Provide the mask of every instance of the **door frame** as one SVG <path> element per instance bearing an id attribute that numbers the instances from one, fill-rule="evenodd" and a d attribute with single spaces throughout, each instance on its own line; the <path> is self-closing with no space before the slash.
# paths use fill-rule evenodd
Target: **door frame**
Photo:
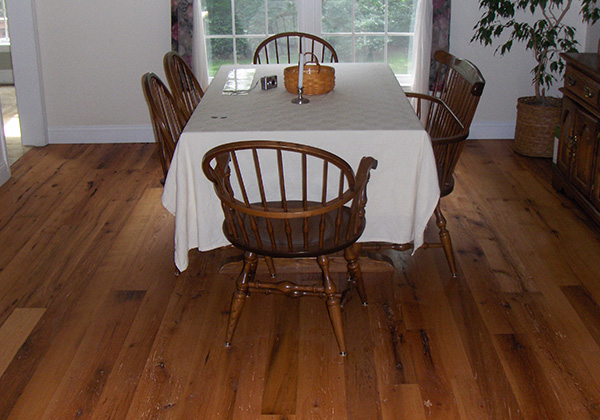
<path id="1" fill-rule="evenodd" d="M 22 144 L 26 146 L 45 146 L 48 142 L 48 134 L 42 75 L 37 21 L 34 0 L 6 0 L 7 15 L 9 23 L 13 72 L 20 123 Z"/>
<path id="2" fill-rule="evenodd" d="M 4 130 L 0 130 L 0 186 L 10 179 L 11 174 L 9 165 L 8 160 L 7 148 L 4 134 Z M 2 105 L 0 102 L 0 123 L 3 127 L 2 109 Z"/>

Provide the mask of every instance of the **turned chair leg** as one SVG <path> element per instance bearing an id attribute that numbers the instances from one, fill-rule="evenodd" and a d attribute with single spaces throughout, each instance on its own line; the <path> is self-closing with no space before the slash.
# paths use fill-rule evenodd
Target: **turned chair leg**
<path id="1" fill-rule="evenodd" d="M 319 256 L 317 259 L 318 263 L 322 270 L 323 274 L 323 280 L 324 290 L 327 296 L 327 305 L 328 311 L 341 356 L 346 356 L 346 349 L 343 331 L 341 310 L 340 303 L 340 299 L 337 293 L 336 287 L 331 277 L 329 269 L 329 258 L 326 256 Z"/>
<path id="2" fill-rule="evenodd" d="M 439 201 L 434 211 L 436 219 L 436 224 L 439 229 L 439 235 L 440 239 L 451 273 L 452 277 L 454 278 L 458 277 L 456 265 L 453 253 L 453 249 L 451 240 L 450 235 L 446 227 L 446 220 L 442 212 Z"/>
<path id="3" fill-rule="evenodd" d="M 363 306 L 367 306 L 367 300 L 365 287 L 363 281 L 362 274 L 358 260 L 359 254 L 360 254 L 361 244 L 356 243 L 351 246 L 345 249 L 344 256 L 347 262 L 348 273 L 350 281 L 355 285 L 357 290 Z"/>
<path id="4" fill-rule="evenodd" d="M 247 252 L 245 255 L 243 269 L 236 281 L 237 290 L 233 294 L 230 310 L 225 346 L 228 347 L 231 345 L 232 338 L 235 332 L 239 319 L 244 302 L 248 292 L 248 283 L 253 280 L 256 272 L 258 259 L 255 253 L 251 252 Z"/>
<path id="5" fill-rule="evenodd" d="M 274 263 L 273 258 L 269 256 L 265 256 L 264 258 L 271 278 L 276 278 L 277 276 L 275 267 Z"/>

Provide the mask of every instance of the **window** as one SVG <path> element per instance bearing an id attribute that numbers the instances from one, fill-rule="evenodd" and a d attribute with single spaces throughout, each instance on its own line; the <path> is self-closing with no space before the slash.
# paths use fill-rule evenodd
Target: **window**
<path id="1" fill-rule="evenodd" d="M 323 0 L 322 13 L 322 35 L 332 43 L 341 60 L 347 62 L 387 62 L 398 77 L 409 75 L 411 67 L 412 43 L 414 32 L 414 22 L 417 0 Z"/>
<path id="2" fill-rule="evenodd" d="M 415 19 L 417 0 L 202 0 L 203 10 L 209 12 L 205 21 L 206 40 L 208 52 L 209 74 L 212 78 L 222 64 L 242 64 L 251 63 L 255 48 L 266 36 L 285 31 L 300 31 L 319 34 L 334 46 L 341 62 L 385 62 L 389 64 L 401 82 L 412 79 L 412 42 L 414 35 Z"/>
<path id="3" fill-rule="evenodd" d="M 10 41 L 8 31 L 8 22 L 6 13 L 5 0 L 0 0 L 0 45 L 9 45 Z"/>

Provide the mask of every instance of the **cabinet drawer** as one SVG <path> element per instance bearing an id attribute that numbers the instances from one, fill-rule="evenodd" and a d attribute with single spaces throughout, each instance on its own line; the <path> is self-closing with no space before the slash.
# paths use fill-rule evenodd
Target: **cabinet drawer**
<path id="1" fill-rule="evenodd" d="M 600 93 L 600 83 L 593 79 L 592 79 L 573 68 L 569 66 L 567 66 L 564 79 L 565 83 L 565 89 L 575 94 L 585 102 L 590 105 L 595 107 L 600 105 L 599 97 Z"/>

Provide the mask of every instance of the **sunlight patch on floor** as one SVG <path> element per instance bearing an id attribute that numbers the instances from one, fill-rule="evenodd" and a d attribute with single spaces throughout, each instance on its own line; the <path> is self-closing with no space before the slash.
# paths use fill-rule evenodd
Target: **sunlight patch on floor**
<path id="1" fill-rule="evenodd" d="M 5 137 L 20 137 L 21 135 L 19 118 L 18 115 L 8 120 L 4 125 L 4 129 Z"/>

